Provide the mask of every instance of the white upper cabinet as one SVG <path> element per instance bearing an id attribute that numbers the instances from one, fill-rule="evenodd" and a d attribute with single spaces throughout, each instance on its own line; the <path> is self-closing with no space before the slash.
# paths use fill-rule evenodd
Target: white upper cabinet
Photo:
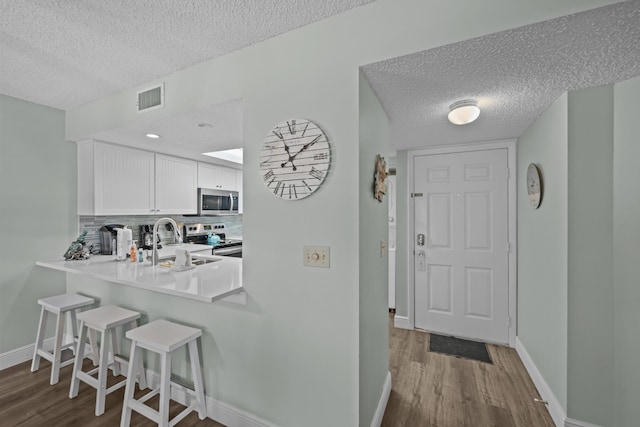
<path id="1" fill-rule="evenodd" d="M 236 178 L 236 170 L 230 168 L 198 162 L 198 187 L 203 188 L 239 191 Z"/>
<path id="2" fill-rule="evenodd" d="M 78 215 L 138 215 L 161 214 L 197 214 L 197 162 L 130 148 L 93 141 L 78 142 Z"/>
<path id="3" fill-rule="evenodd" d="M 190 160 L 168 156 L 160 154 L 155 154 L 155 201 L 156 213 L 163 214 L 197 214 L 197 162 Z"/>

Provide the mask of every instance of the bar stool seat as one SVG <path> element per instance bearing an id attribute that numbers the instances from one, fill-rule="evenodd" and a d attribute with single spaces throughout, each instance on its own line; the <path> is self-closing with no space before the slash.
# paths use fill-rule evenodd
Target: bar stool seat
<path id="1" fill-rule="evenodd" d="M 36 372 L 39 368 L 41 356 L 52 363 L 50 382 L 51 386 L 59 382 L 59 371 L 61 367 L 67 366 L 73 363 L 73 359 L 61 363 L 61 350 L 71 347 L 75 353 L 75 341 L 78 335 L 76 313 L 77 310 L 94 304 L 94 299 L 86 297 L 73 293 L 68 293 L 40 299 L 37 304 L 41 305 L 41 312 L 34 352 L 32 360 L 31 372 Z M 44 336 L 46 332 L 48 313 L 53 313 L 57 315 L 55 338 L 53 352 L 51 353 L 43 349 Z M 66 312 L 70 314 L 71 320 L 73 336 L 72 342 L 65 344 L 62 343 L 63 339 L 64 321 Z"/>
<path id="2" fill-rule="evenodd" d="M 199 419 L 203 421 L 206 416 L 206 407 L 201 367 L 197 347 L 197 340 L 202 334 L 202 330 L 159 319 L 125 333 L 127 337 L 132 340 L 129 370 L 122 412 L 121 427 L 130 425 L 131 411 L 134 410 L 157 423 L 162 427 L 173 426 L 179 422 L 191 412 L 197 410 Z M 159 354 L 161 359 L 160 387 L 148 393 L 138 400 L 134 399 L 134 383 L 132 379 L 132 368 L 141 357 L 140 350 L 145 349 Z M 194 390 L 192 390 L 170 381 L 171 373 L 171 353 L 184 345 L 188 345 Z M 171 387 L 182 389 L 194 398 L 187 408 L 169 422 L 169 402 L 171 394 Z M 144 404 L 147 400 L 160 393 L 159 412 Z"/>
<path id="3" fill-rule="evenodd" d="M 105 408 L 105 401 L 106 395 L 126 385 L 126 380 L 121 381 L 107 389 L 107 367 L 112 366 L 114 376 L 119 376 L 121 363 L 128 360 L 120 354 L 120 343 L 116 337 L 116 327 L 129 325 L 134 329 L 137 325 L 137 321 L 140 317 L 140 313 L 113 305 L 109 305 L 82 312 L 77 316 L 81 323 L 80 335 L 76 352 L 69 397 L 74 398 L 78 395 L 79 381 L 83 381 L 97 390 L 95 416 L 103 415 Z M 82 372 L 82 364 L 87 333 L 91 334 L 92 347 L 97 347 L 95 332 L 101 332 L 100 355 L 98 367 L 88 372 Z M 146 378 L 141 360 L 135 364 L 137 370 L 130 370 L 133 383 L 138 378 L 140 389 L 146 388 Z M 110 361 L 108 357 L 108 350 L 109 334 L 111 343 L 112 357 Z M 97 372 L 97 378 L 93 376 Z"/>

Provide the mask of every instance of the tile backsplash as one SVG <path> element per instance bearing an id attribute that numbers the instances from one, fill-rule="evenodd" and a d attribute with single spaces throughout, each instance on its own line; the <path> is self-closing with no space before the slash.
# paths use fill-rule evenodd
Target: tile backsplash
<path id="1" fill-rule="evenodd" d="M 89 248 L 93 245 L 94 251 L 98 251 L 100 247 L 100 239 L 98 231 L 104 225 L 118 224 L 126 226 L 132 230 L 133 240 L 140 242 L 140 230 L 138 226 L 148 224 L 152 225 L 161 217 L 155 216 L 79 216 L 79 234 L 87 230 L 87 235 L 85 239 Z M 172 215 L 171 218 L 175 220 L 179 227 L 185 224 L 203 223 L 204 224 L 225 224 L 227 236 L 242 236 L 242 214 L 237 215 L 217 216 L 210 216 L 204 217 Z M 172 231 L 168 231 L 161 225 L 159 228 L 159 234 L 161 241 L 166 242 L 172 241 L 173 237 Z"/>

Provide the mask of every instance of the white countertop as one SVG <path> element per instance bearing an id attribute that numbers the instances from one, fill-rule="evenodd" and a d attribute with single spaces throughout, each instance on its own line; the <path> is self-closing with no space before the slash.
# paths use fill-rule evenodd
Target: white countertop
<path id="1" fill-rule="evenodd" d="M 213 302 L 244 291 L 242 283 L 242 262 L 240 258 L 214 256 L 204 251 L 212 249 L 207 245 L 188 245 L 168 246 L 160 250 L 160 256 L 168 256 L 175 252 L 175 247 L 183 247 L 193 252 L 202 251 L 197 257 L 219 260 L 208 264 L 200 265 L 193 269 L 179 272 L 173 271 L 166 267 L 154 266 L 148 261 L 132 263 L 128 261 L 115 261 L 115 257 L 111 255 L 92 255 L 89 260 L 75 261 L 69 261 L 62 259 L 46 261 L 38 261 L 36 265 L 70 273 L 84 275 L 124 285 L 206 302 Z"/>

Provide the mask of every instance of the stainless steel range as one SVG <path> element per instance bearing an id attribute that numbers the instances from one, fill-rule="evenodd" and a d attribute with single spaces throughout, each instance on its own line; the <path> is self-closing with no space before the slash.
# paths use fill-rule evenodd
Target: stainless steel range
<path id="1" fill-rule="evenodd" d="M 184 243 L 204 244 L 209 244 L 209 235 L 217 235 L 220 239 L 219 243 L 212 245 L 212 254 L 220 256 L 242 257 L 242 240 L 232 239 L 226 238 L 226 229 L 224 224 L 185 224 L 183 227 L 183 239 Z"/>

